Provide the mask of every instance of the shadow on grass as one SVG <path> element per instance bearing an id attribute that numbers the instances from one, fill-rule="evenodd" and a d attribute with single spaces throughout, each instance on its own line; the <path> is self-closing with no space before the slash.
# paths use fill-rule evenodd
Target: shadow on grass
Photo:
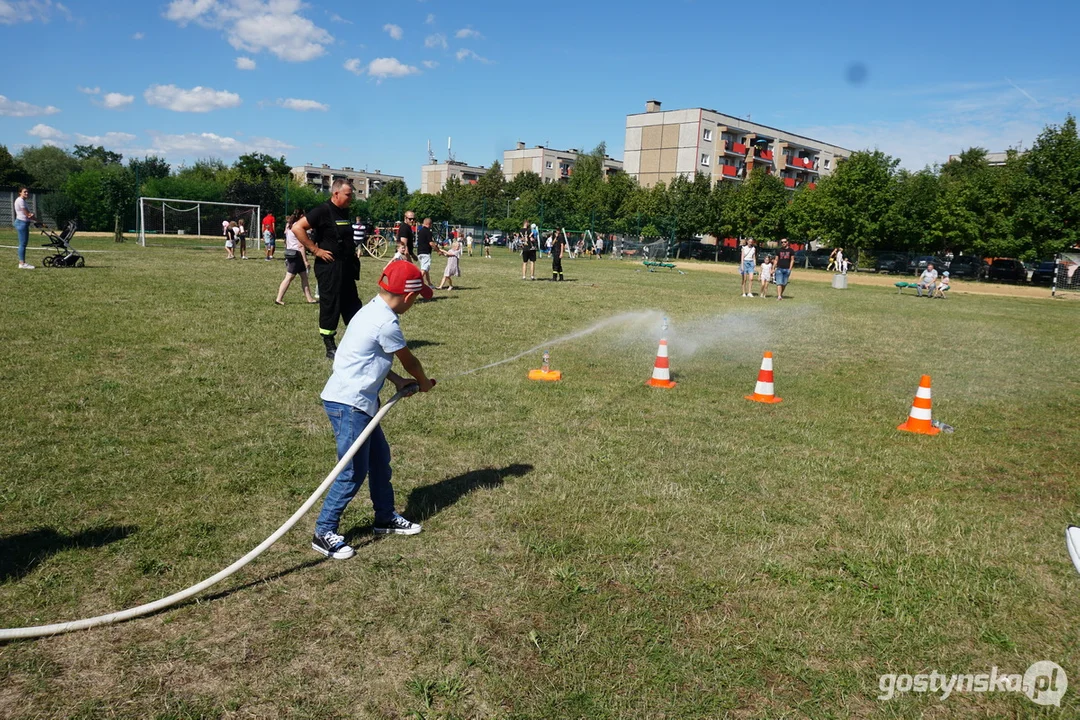
<path id="1" fill-rule="evenodd" d="M 502 485 L 505 477 L 522 477 L 534 469 L 532 465 L 515 463 L 501 469 L 491 468 L 470 471 L 432 484 L 414 489 L 409 495 L 403 515 L 414 522 L 423 522 L 456 502 L 474 490 L 495 488 Z"/>
<path id="2" fill-rule="evenodd" d="M 41 528 L 14 535 L 0 537 L 0 583 L 24 577 L 50 556 L 65 550 L 101 547 L 108 544 L 125 538 L 137 531 L 137 526 L 107 526 L 89 529 L 70 535 L 60 533 L 51 528 Z"/>
<path id="3" fill-rule="evenodd" d="M 414 349 L 431 346 L 438 346 L 443 343 L 438 342 L 423 340 L 407 340 L 408 347 L 411 349 Z"/>

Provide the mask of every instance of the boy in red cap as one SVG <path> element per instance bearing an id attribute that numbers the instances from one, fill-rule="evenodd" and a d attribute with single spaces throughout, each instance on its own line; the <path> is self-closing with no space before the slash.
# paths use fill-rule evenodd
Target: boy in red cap
<path id="1" fill-rule="evenodd" d="M 420 362 L 408 348 L 397 318 L 411 308 L 418 296 L 432 298 L 432 289 L 423 283 L 422 272 L 414 264 L 404 261 L 393 261 L 384 268 L 379 283 L 380 293 L 354 315 L 338 347 L 331 376 L 320 395 L 334 431 L 339 460 L 371 421 L 379 406 L 378 394 L 387 378 L 400 390 L 416 381 L 421 392 L 428 392 L 435 383 L 428 379 Z M 312 548 L 332 559 L 349 559 L 355 552 L 337 532 L 341 516 L 367 476 L 375 515 L 374 533 L 413 535 L 421 531 L 421 525 L 409 521 L 395 511 L 390 462 L 390 451 L 381 427 L 376 427 L 368 439 L 332 484 L 316 522 Z M 395 356 L 412 379 L 404 377 L 390 370 Z"/>

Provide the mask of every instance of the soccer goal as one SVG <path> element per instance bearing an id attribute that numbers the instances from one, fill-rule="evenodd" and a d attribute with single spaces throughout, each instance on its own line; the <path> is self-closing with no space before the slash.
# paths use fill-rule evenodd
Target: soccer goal
<path id="1" fill-rule="evenodd" d="M 146 197 L 140 197 L 138 208 L 138 242 L 144 247 L 148 245 L 193 248 L 224 245 L 224 228 L 231 222 L 243 222 L 247 232 L 248 243 L 251 249 L 258 250 L 261 244 L 261 207 L 257 205 Z"/>
<path id="2" fill-rule="evenodd" d="M 1080 253 L 1062 253 L 1056 256 L 1054 268 L 1054 278 L 1052 282 L 1052 295 L 1056 296 L 1057 292 L 1080 292 Z"/>

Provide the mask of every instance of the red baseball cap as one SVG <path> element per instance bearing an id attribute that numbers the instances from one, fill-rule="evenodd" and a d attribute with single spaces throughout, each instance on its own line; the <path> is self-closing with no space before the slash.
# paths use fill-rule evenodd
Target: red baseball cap
<path id="1" fill-rule="evenodd" d="M 424 299 L 430 299 L 433 294 L 431 288 L 423 283 L 423 273 L 413 264 L 404 260 L 397 260 L 390 263 L 385 267 L 378 283 L 379 287 L 387 291 L 398 295 L 419 292 Z"/>

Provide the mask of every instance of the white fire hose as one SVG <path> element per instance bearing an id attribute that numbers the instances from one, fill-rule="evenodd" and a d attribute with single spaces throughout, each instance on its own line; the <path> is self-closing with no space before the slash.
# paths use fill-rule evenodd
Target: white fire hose
<path id="1" fill-rule="evenodd" d="M 378 412 L 321 484 L 292 516 L 270 536 L 247 554 L 216 574 L 191 587 L 156 601 L 125 610 L 81 620 L 45 625 L 20 628 L 0 629 L 0 641 L 41 637 L 75 631 L 118 622 L 150 614 L 178 603 L 201 592 L 232 575 L 263 553 L 294 526 L 322 496 L 368 438 L 388 411 L 401 399 L 417 392 L 419 387 L 412 383 L 396 393 Z"/>

